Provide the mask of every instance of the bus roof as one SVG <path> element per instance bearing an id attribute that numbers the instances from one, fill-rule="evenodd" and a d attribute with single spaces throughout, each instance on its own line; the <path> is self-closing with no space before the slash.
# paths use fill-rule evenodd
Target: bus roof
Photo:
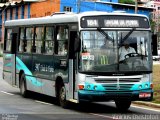
<path id="1" fill-rule="evenodd" d="M 36 24 L 36 25 L 40 24 L 44 24 L 59 23 L 73 23 L 78 22 L 81 17 L 86 16 L 93 16 L 108 15 L 118 15 L 133 16 L 139 16 L 146 17 L 148 16 L 137 14 L 130 14 L 122 12 L 118 13 L 119 12 L 114 12 L 110 13 L 101 11 L 92 11 L 88 12 L 85 12 L 77 14 L 68 12 L 64 13 L 56 14 L 58 13 L 56 13 L 51 16 L 42 17 L 38 18 L 20 19 L 16 20 L 9 20 L 5 22 L 5 26 L 7 27 L 8 26 L 16 26 L 31 25 Z"/>

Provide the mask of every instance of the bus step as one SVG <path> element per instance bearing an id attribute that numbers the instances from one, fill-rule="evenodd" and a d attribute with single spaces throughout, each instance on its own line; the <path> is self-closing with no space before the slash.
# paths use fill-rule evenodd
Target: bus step
<path id="1" fill-rule="evenodd" d="M 78 103 L 78 100 L 74 99 L 69 99 L 69 101 L 74 103 Z"/>

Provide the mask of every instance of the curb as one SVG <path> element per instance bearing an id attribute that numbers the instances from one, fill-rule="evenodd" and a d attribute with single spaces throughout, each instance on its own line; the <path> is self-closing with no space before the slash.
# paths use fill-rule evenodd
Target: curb
<path id="1" fill-rule="evenodd" d="M 140 101 L 136 101 L 131 103 L 138 105 L 143 105 L 155 108 L 160 108 L 160 104 L 158 104 L 150 102 L 144 102 Z"/>

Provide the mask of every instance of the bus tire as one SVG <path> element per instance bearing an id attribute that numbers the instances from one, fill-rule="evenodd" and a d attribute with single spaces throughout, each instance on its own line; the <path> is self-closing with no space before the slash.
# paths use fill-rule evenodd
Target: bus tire
<path id="1" fill-rule="evenodd" d="M 26 82 L 25 75 L 23 73 L 20 78 L 20 92 L 22 96 L 26 98 L 28 95 L 27 87 L 26 86 Z"/>
<path id="2" fill-rule="evenodd" d="M 123 111 L 124 112 L 128 110 L 131 104 L 131 101 L 129 100 L 116 100 L 115 102 L 116 106 L 119 111 Z"/>
<path id="3" fill-rule="evenodd" d="M 59 97 L 59 102 L 60 106 L 64 108 L 68 108 L 68 101 L 66 99 L 66 92 L 65 87 L 62 83 L 59 87 L 59 94 L 58 99 Z"/>

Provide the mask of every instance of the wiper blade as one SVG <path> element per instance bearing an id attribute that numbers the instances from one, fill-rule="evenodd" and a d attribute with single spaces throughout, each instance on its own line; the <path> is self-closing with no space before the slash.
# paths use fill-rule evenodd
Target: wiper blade
<path id="1" fill-rule="evenodd" d="M 100 28 L 97 28 L 97 32 L 98 31 L 104 36 L 105 36 L 106 39 L 112 40 L 112 39 L 105 31 Z"/>
<path id="2" fill-rule="evenodd" d="M 132 33 L 135 29 L 134 27 L 133 29 L 129 31 L 129 32 L 121 41 L 123 44 L 126 39 L 127 41 L 127 39 Z"/>

